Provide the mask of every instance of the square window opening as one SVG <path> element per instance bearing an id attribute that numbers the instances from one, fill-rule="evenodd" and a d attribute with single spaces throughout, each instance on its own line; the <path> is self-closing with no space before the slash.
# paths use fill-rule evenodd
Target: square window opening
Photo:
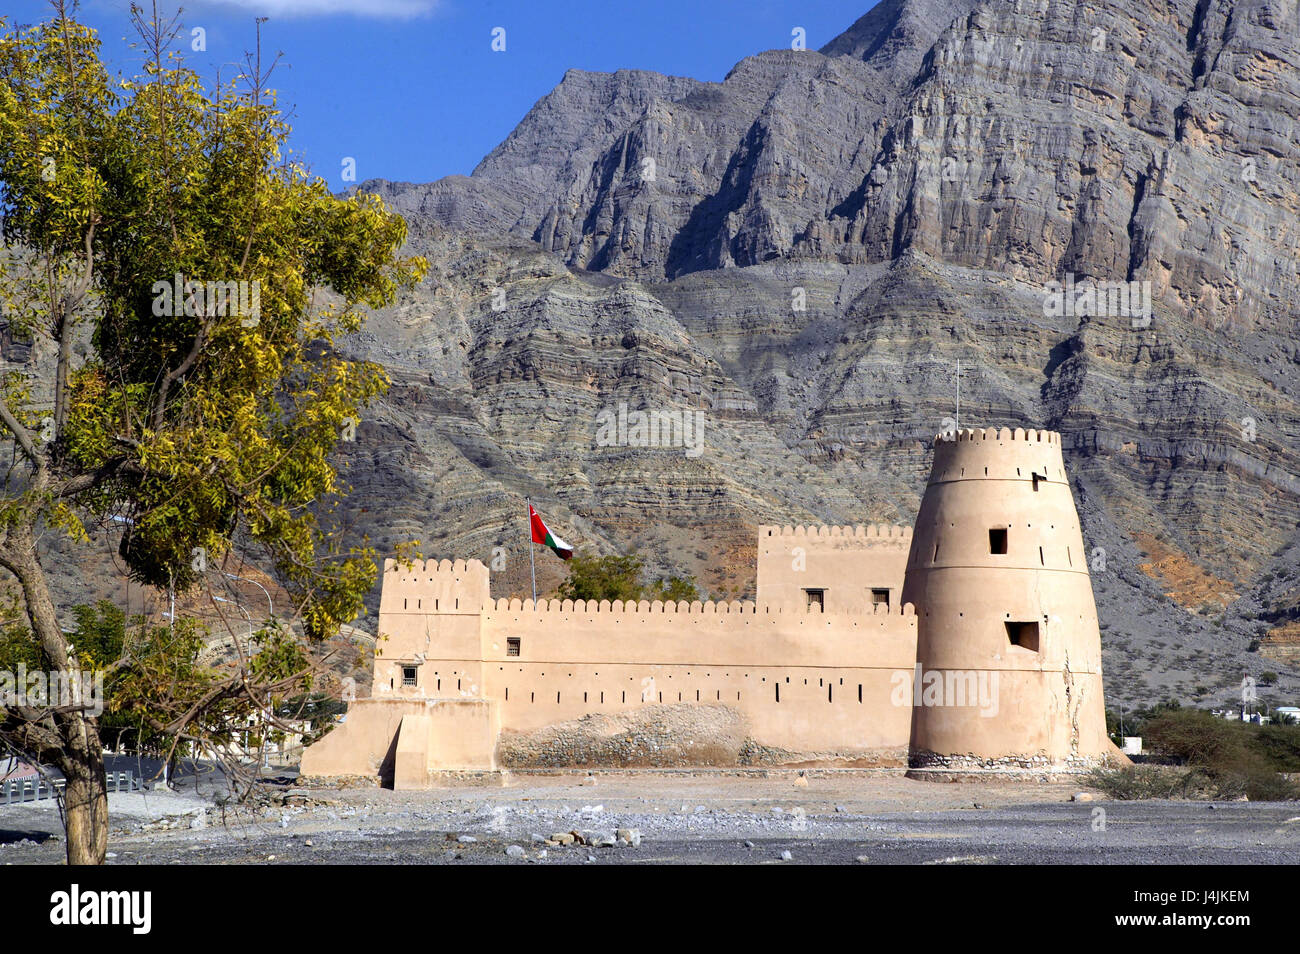
<path id="1" fill-rule="evenodd" d="M 887 588 L 873 588 L 871 591 L 872 601 L 872 605 L 883 605 L 887 607 L 890 605 L 890 590 Z"/>
<path id="2" fill-rule="evenodd" d="M 1007 554 L 1007 537 L 1008 533 L 1007 528 L 990 528 L 989 533 L 989 545 L 991 554 Z"/>
<path id="3" fill-rule="evenodd" d="M 416 686 L 418 682 L 418 671 L 416 666 L 402 666 L 402 681 L 404 686 Z"/>
<path id="4" fill-rule="evenodd" d="M 806 595 L 807 603 L 807 607 L 810 609 L 816 608 L 819 612 L 824 610 L 824 589 L 804 589 Z"/>
<path id="5" fill-rule="evenodd" d="M 519 657 L 521 648 L 521 638 L 515 637 L 511 637 L 506 640 L 507 644 L 506 655 L 509 657 Z"/>
<path id="6" fill-rule="evenodd" d="M 1039 652 L 1039 623 L 1035 621 L 1024 622 L 1010 621 L 1004 621 L 1010 645 L 1018 646 L 1033 652 Z"/>

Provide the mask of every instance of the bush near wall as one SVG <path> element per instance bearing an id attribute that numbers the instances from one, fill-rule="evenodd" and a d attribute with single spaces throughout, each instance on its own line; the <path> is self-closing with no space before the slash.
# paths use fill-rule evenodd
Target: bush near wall
<path id="1" fill-rule="evenodd" d="M 1163 766 L 1139 766 L 1133 769 L 1093 772 L 1092 783 L 1114 798 L 1205 797 L 1219 799 L 1247 797 L 1251 800 L 1287 800 L 1300 798 L 1300 782 L 1286 775 L 1300 772 L 1300 727 L 1285 725 L 1258 725 L 1226 720 L 1198 710 L 1166 709 L 1144 720 L 1142 725 L 1143 747 L 1178 764 L 1179 770 Z"/>

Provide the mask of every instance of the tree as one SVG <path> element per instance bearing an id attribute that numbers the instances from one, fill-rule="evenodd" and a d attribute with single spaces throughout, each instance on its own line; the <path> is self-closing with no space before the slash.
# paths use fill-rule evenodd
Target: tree
<path id="1" fill-rule="evenodd" d="M 6 251 L 0 274 L 7 319 L 17 333 L 48 341 L 53 367 L 46 376 L 9 374 L 0 381 L 0 431 L 16 461 L 0 494 L 0 564 L 16 585 L 32 647 L 42 665 L 61 674 L 76 668 L 47 577 L 48 534 L 55 530 L 86 547 L 99 530 L 125 527 L 118 552 L 132 580 L 182 594 L 204 584 L 232 550 L 258 552 L 292 598 L 305 638 L 316 641 L 355 616 L 378 574 L 370 548 L 343 548 L 324 534 L 318 516 L 343 492 L 329 458 L 338 440 L 354 431 L 363 408 L 387 383 L 381 368 L 337 355 L 335 338 L 358 329 L 366 306 L 381 307 L 424 275 L 423 260 L 398 258 L 407 227 L 374 196 L 333 197 L 325 183 L 285 157 L 287 131 L 257 52 L 234 82 L 208 90 L 172 49 L 174 26 L 131 6 L 147 57 L 141 76 L 112 79 L 101 61 L 99 39 L 56 2 L 50 21 L 13 30 L 0 19 L 0 201 Z M 301 645 L 283 627 L 263 626 L 260 642 L 230 670 L 204 669 L 187 652 L 201 634 L 174 621 L 140 631 L 121 667 L 135 672 L 142 730 L 174 739 L 203 737 L 205 719 L 237 706 L 265 708 L 274 693 L 301 685 L 306 665 Z M 98 722 L 83 704 L 0 708 L 0 742 L 59 768 L 67 778 L 65 813 L 68 863 L 102 863 L 107 848 L 107 802 Z"/>
<path id="2" fill-rule="evenodd" d="M 688 576 L 684 577 L 674 575 L 654 582 L 647 589 L 645 598 L 650 600 L 695 602 L 702 599 L 693 578 Z"/>
<path id="3" fill-rule="evenodd" d="M 639 600 L 642 590 L 640 576 L 644 564 L 640 557 L 633 555 L 622 556 L 610 555 L 601 557 L 577 554 L 568 562 L 569 576 L 559 585 L 558 592 L 561 599 L 595 601 L 604 600 Z"/>
<path id="4" fill-rule="evenodd" d="M 578 554 L 569 561 L 569 576 L 559 585 L 558 592 L 561 599 L 583 600 L 638 601 L 643 599 L 667 601 L 698 601 L 699 595 L 694 582 L 690 577 L 674 576 L 660 579 L 648 585 L 641 583 L 645 560 L 637 555 L 611 555 L 600 557 Z"/>

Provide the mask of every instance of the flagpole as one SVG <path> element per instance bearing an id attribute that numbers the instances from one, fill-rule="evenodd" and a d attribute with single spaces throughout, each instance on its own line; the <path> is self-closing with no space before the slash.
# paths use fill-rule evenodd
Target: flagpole
<path id="1" fill-rule="evenodd" d="M 536 591 L 535 564 L 533 542 L 532 510 L 530 501 L 526 497 L 526 504 L 528 507 L 528 530 L 530 562 L 530 567 L 532 582 L 532 591 L 534 606 L 536 606 Z"/>

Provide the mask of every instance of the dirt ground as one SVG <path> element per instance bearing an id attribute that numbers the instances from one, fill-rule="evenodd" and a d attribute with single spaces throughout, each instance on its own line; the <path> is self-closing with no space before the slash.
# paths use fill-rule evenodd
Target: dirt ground
<path id="1" fill-rule="evenodd" d="M 290 786 L 275 793 L 279 803 L 251 813 L 245 808 L 216 809 L 209 798 L 163 792 L 114 796 L 110 864 L 374 864 L 843 863 L 851 864 L 1178 863 L 1294 864 L 1300 862 L 1300 803 L 1108 802 L 1089 792 L 1076 802 L 1078 780 L 919 782 L 891 772 L 842 770 L 821 772 L 611 771 L 557 774 L 521 773 L 423 791 Z M 51 805 L 0 807 L 0 864 L 58 864 L 64 851 Z M 638 832 L 639 845 L 598 846 L 621 830 Z M 545 843 L 573 831 L 597 845 Z"/>

